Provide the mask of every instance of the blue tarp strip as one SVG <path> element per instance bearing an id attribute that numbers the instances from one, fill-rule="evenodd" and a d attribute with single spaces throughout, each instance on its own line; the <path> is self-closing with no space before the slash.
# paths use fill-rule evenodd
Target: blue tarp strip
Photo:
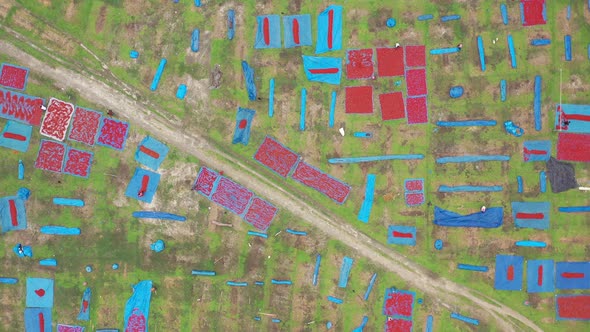
<path id="1" fill-rule="evenodd" d="M 425 327 L 425 332 L 432 332 L 433 330 L 433 316 L 431 315 L 430 314 L 427 318 L 426 329 Z"/>
<path id="2" fill-rule="evenodd" d="M 24 320 L 25 326 L 24 330 L 27 332 L 52 332 L 52 315 L 51 308 L 27 307 L 24 312 Z"/>
<path id="3" fill-rule="evenodd" d="M 5 284 L 14 284 L 18 283 L 18 279 L 16 278 L 4 277 L 0 277 L 0 283 Z"/>
<path id="4" fill-rule="evenodd" d="M 268 238 L 268 235 L 264 233 L 252 231 L 248 231 L 248 235 L 260 237 L 264 238 Z"/>
<path id="5" fill-rule="evenodd" d="M 590 212 L 590 206 L 570 206 L 568 207 L 559 207 L 559 212 L 567 213 L 586 212 Z"/>
<path id="6" fill-rule="evenodd" d="M 305 130 L 305 122 L 306 104 L 306 100 L 307 92 L 305 88 L 304 87 L 301 91 L 301 104 L 300 123 L 300 130 L 303 131 Z"/>
<path id="7" fill-rule="evenodd" d="M 92 292 L 91 293 L 91 288 L 87 287 L 83 294 L 80 307 L 79 313 L 77 319 L 78 320 L 84 321 L 88 321 L 90 318 L 90 304 Z"/>
<path id="8" fill-rule="evenodd" d="M 434 55 L 438 55 L 454 53 L 458 52 L 461 50 L 457 47 L 452 47 L 450 48 L 446 48 L 432 49 L 430 50 L 430 54 Z"/>
<path id="9" fill-rule="evenodd" d="M 502 79 L 500 82 L 500 83 L 501 101 L 504 102 L 506 101 L 507 91 L 507 85 L 506 80 Z"/>
<path id="10" fill-rule="evenodd" d="M 297 15 L 285 16 L 283 17 L 284 37 L 284 44 L 286 48 L 289 48 L 301 46 L 308 46 L 312 45 L 311 17 L 308 13 L 304 15 Z M 298 44 L 297 42 L 294 33 L 298 31 Z"/>
<path id="11" fill-rule="evenodd" d="M 176 94 L 176 97 L 181 100 L 185 98 L 187 91 L 187 86 L 184 84 L 180 84 L 178 87 Z"/>
<path id="12" fill-rule="evenodd" d="M 321 256 L 319 253 L 316 257 L 316 261 L 313 278 L 312 282 L 315 287 L 317 284 L 318 279 L 319 275 L 319 271 L 321 262 Z"/>
<path id="13" fill-rule="evenodd" d="M 527 293 L 550 292 L 554 292 L 555 288 L 555 265 L 553 260 L 527 260 Z"/>
<path id="14" fill-rule="evenodd" d="M 196 270 L 192 270 L 191 273 L 192 275 L 205 276 L 215 276 L 217 272 L 213 271 Z"/>
<path id="15" fill-rule="evenodd" d="M 194 52 L 198 52 L 199 50 L 200 34 L 200 30 L 198 29 L 194 29 L 192 33 L 191 40 L 191 50 Z"/>
<path id="16" fill-rule="evenodd" d="M 269 82 L 269 117 L 273 117 L 274 113 L 274 99 L 275 83 L 275 79 L 273 78 L 271 78 Z"/>
<path id="17" fill-rule="evenodd" d="M 373 136 L 372 133 L 368 132 L 354 132 L 353 135 L 354 137 L 363 138 L 371 138 Z"/>
<path id="18" fill-rule="evenodd" d="M 24 180 L 25 171 L 25 167 L 23 162 L 21 161 L 23 160 L 19 160 L 18 169 L 18 179 L 20 180 Z"/>
<path id="19" fill-rule="evenodd" d="M 431 14 L 425 14 L 418 16 L 417 20 L 420 21 L 424 21 L 433 19 L 434 16 Z"/>
<path id="20" fill-rule="evenodd" d="M 457 268 L 463 270 L 475 271 L 480 272 L 486 272 L 490 269 L 486 266 L 484 266 L 465 264 L 458 264 Z"/>
<path id="21" fill-rule="evenodd" d="M 342 288 L 346 288 L 350 274 L 350 271 L 352 267 L 354 261 L 352 258 L 345 256 L 343 259 L 342 265 L 341 267 L 339 280 L 338 287 Z"/>
<path id="22" fill-rule="evenodd" d="M 523 187 L 523 178 L 521 176 L 517 176 L 518 192 L 519 193 L 523 193 L 524 188 Z"/>
<path id="23" fill-rule="evenodd" d="M 230 41 L 231 40 L 233 39 L 235 32 L 235 12 L 232 8 L 228 11 L 227 18 L 228 29 L 227 36 Z"/>
<path id="24" fill-rule="evenodd" d="M 545 171 L 541 171 L 539 175 L 540 183 L 540 191 L 541 193 L 545 193 L 547 189 L 547 177 Z"/>
<path id="25" fill-rule="evenodd" d="M 290 229 L 286 229 L 286 231 L 287 233 L 301 236 L 306 236 L 307 234 L 307 232 L 302 231 L 298 231 Z"/>
<path id="26" fill-rule="evenodd" d="M 230 286 L 239 287 L 244 287 L 248 286 L 248 283 L 246 282 L 239 282 L 231 281 L 227 281 L 226 284 Z"/>
<path id="27" fill-rule="evenodd" d="M 260 281 L 255 281 L 255 285 L 259 286 L 263 286 L 264 284 L 264 282 Z"/>
<path id="28" fill-rule="evenodd" d="M 157 70 L 150 87 L 150 90 L 155 91 L 157 88 L 163 72 L 165 68 L 167 61 L 165 58 L 162 58 L 159 65 Z"/>
<path id="29" fill-rule="evenodd" d="M 336 104 L 337 92 L 336 91 L 332 91 L 331 96 L 330 110 L 329 119 L 329 128 L 333 128 L 334 127 L 335 117 L 335 110 Z"/>
<path id="30" fill-rule="evenodd" d="M 314 82 L 319 82 L 337 85 L 340 85 L 342 74 L 342 58 L 304 56 L 302 55 L 304 71 L 308 80 Z"/>
<path id="31" fill-rule="evenodd" d="M 568 5 L 567 10 L 567 20 L 570 20 L 571 16 L 571 5 Z"/>
<path id="32" fill-rule="evenodd" d="M 373 287 L 377 277 L 377 273 L 374 273 L 370 281 L 367 289 L 364 295 L 364 301 L 367 301 L 369 296 L 372 291 Z"/>
<path id="33" fill-rule="evenodd" d="M 338 304 L 342 304 L 343 302 L 343 300 L 342 299 L 331 296 L 327 296 L 327 299 L 332 302 Z"/>
<path id="34" fill-rule="evenodd" d="M 260 16 L 257 16 L 257 30 L 256 34 L 254 47 L 257 49 L 275 48 L 279 48 L 282 46 L 281 41 L 281 20 L 279 15 L 264 15 Z M 265 24 L 267 24 L 268 34 L 268 40 L 265 39 L 264 30 Z"/>
<path id="35" fill-rule="evenodd" d="M 135 160 L 141 164 L 155 171 L 159 168 L 169 152 L 169 147 L 163 143 L 156 139 L 150 136 L 146 136 L 139 144 L 137 150 L 135 154 Z M 142 146 L 158 154 L 158 159 L 143 152 L 140 148 Z"/>
<path id="36" fill-rule="evenodd" d="M 384 161 L 389 160 L 413 160 L 424 159 L 424 155 L 420 154 L 399 154 L 397 155 L 389 155 L 375 156 L 359 157 L 337 158 L 328 159 L 328 163 L 335 164 L 360 163 L 365 162 Z"/>
<path id="37" fill-rule="evenodd" d="M 363 200 L 361 208 L 358 215 L 358 219 L 364 223 L 368 223 L 372 208 L 374 196 L 374 190 L 376 179 L 376 174 L 367 174 L 367 182 L 365 190 L 364 200 Z"/>
<path id="38" fill-rule="evenodd" d="M 557 262 L 555 266 L 556 272 L 556 288 L 564 290 L 585 289 L 590 289 L 590 262 L 586 261 L 584 262 Z"/>
<path id="39" fill-rule="evenodd" d="M 246 61 L 242 61 L 242 64 L 243 74 L 246 84 L 246 88 L 248 93 L 248 97 L 250 101 L 256 101 L 257 97 L 257 90 L 255 85 L 254 70 L 254 69 L 250 67 Z"/>
<path id="40" fill-rule="evenodd" d="M 494 126 L 498 123 L 494 120 L 467 120 L 463 121 L 439 121 L 437 122 L 437 126 L 448 127 L 454 127 L 475 126 Z"/>
<path id="41" fill-rule="evenodd" d="M 73 235 L 80 235 L 81 233 L 80 229 L 78 228 L 72 227 L 56 226 L 50 225 L 48 226 L 42 226 L 40 230 L 40 232 L 44 234 L 55 235 L 64 235 L 68 236 Z"/>
<path id="42" fill-rule="evenodd" d="M 441 157 L 436 159 L 436 163 L 461 163 L 472 162 L 493 161 L 509 161 L 511 156 L 503 155 L 467 155 L 465 156 Z"/>
<path id="43" fill-rule="evenodd" d="M 496 255 L 495 272 L 495 282 L 494 287 L 498 290 L 522 290 L 524 266 L 524 259 L 522 256 L 502 255 Z"/>
<path id="44" fill-rule="evenodd" d="M 542 128 L 541 106 L 541 102 L 542 96 L 541 97 L 542 90 L 542 79 L 540 75 L 535 76 L 535 84 L 534 91 L 535 91 L 534 98 L 534 109 L 535 129 L 539 132 Z"/>
<path id="45" fill-rule="evenodd" d="M 273 284 L 280 285 L 292 285 L 292 281 L 290 280 L 283 280 L 271 279 L 271 283 Z"/>
<path id="46" fill-rule="evenodd" d="M 194 5 L 197 7 L 201 7 L 201 0 L 194 0 Z"/>
<path id="47" fill-rule="evenodd" d="M 458 20 L 462 17 L 459 15 L 448 15 L 446 16 L 442 16 L 441 19 L 442 22 L 446 22 L 456 20 Z"/>
<path id="48" fill-rule="evenodd" d="M 57 260 L 53 258 L 46 258 L 48 259 L 43 259 L 39 261 L 39 264 L 42 266 L 57 266 Z"/>
<path id="49" fill-rule="evenodd" d="M 523 228 L 543 229 L 548 229 L 550 224 L 549 216 L 550 212 L 550 202 L 511 202 L 512 210 L 512 215 L 516 227 Z M 540 213 L 544 215 L 540 218 L 531 215 L 531 218 L 523 217 L 518 216 L 519 213 L 528 214 L 536 214 Z"/>
<path id="50" fill-rule="evenodd" d="M 324 11 L 320 13 L 317 19 L 317 36 L 315 53 L 318 54 L 342 49 L 342 35 L 343 7 L 336 5 L 329 5 Z M 330 16 L 332 19 L 332 31 L 329 33 Z M 327 40 L 331 36 L 331 41 Z"/>
<path id="51" fill-rule="evenodd" d="M 552 44 L 550 39 L 532 39 L 530 44 L 533 46 L 543 46 Z"/>
<path id="52" fill-rule="evenodd" d="M 455 186 L 450 186 L 442 185 L 438 187 L 438 192 L 443 192 L 447 193 L 454 192 L 498 192 L 503 190 L 503 186 L 473 186 L 469 185 Z"/>
<path id="53" fill-rule="evenodd" d="M 509 52 L 511 59 L 511 64 L 512 68 L 517 68 L 517 63 L 515 50 L 513 38 L 511 35 L 507 35 L 507 40 L 509 48 Z"/>
<path id="54" fill-rule="evenodd" d="M 486 70 L 485 54 L 483 40 L 481 36 L 477 36 L 477 40 L 479 53 L 481 70 L 484 71 Z"/>
<path id="55" fill-rule="evenodd" d="M 503 222 L 503 208 L 497 207 L 488 208 L 485 213 L 479 212 L 467 215 L 461 215 L 435 206 L 434 213 L 434 224 L 439 226 L 456 227 L 470 227 L 493 228 L 501 226 Z"/>
<path id="56" fill-rule="evenodd" d="M 566 35 L 564 38 L 565 48 L 565 60 L 568 61 L 572 61 L 572 54 L 571 37 L 570 35 Z"/>
<path id="57" fill-rule="evenodd" d="M 479 325 L 479 321 L 476 319 L 470 317 L 464 316 L 460 314 L 453 312 L 450 317 L 473 325 Z"/>
<path id="58" fill-rule="evenodd" d="M 144 280 L 133 286 L 134 291 L 132 295 L 126 303 L 124 315 L 124 323 L 125 331 L 147 331 L 149 324 L 149 317 L 150 303 L 153 284 L 151 280 Z M 140 328 L 143 324 L 144 328 Z"/>
<path id="59" fill-rule="evenodd" d="M 352 331 L 355 332 L 363 332 L 363 331 L 365 327 L 368 322 L 368 318 L 367 316 L 363 316 L 363 318 L 361 324 Z"/>
<path id="60" fill-rule="evenodd" d="M 54 197 L 53 200 L 53 204 L 58 205 L 70 206 L 79 207 L 83 207 L 85 204 L 83 200 L 79 199 L 66 198 Z"/>
<path id="61" fill-rule="evenodd" d="M 525 240 L 521 241 L 516 241 L 515 244 L 516 246 L 525 247 L 533 247 L 544 248 L 548 245 L 545 242 L 541 241 L 534 241 L 528 240 Z"/>
<path id="62" fill-rule="evenodd" d="M 236 123 L 234 131 L 234 135 L 232 140 L 232 144 L 240 143 L 244 145 L 248 145 L 250 136 L 251 126 L 254 117 L 256 113 L 255 110 L 238 107 L 236 115 Z"/>
<path id="63" fill-rule="evenodd" d="M 503 23 L 504 25 L 508 25 L 509 22 L 507 8 L 506 4 L 501 4 L 500 6 Z"/>
<path id="64" fill-rule="evenodd" d="M 577 115 L 590 116 L 590 105 L 565 104 L 561 104 L 556 106 L 557 108 L 561 107 L 562 112 L 556 111 L 555 118 L 555 127 L 562 126 L 563 117 L 565 116 L 570 122 L 567 126 L 567 132 L 586 133 L 590 133 L 590 121 L 585 121 L 582 119 L 573 119 L 567 116 L 573 115 Z"/>
<path id="65" fill-rule="evenodd" d="M 156 211 L 136 211 L 132 213 L 132 216 L 136 218 L 145 218 L 158 219 L 167 220 L 182 221 L 186 221 L 186 217 L 166 212 Z"/>

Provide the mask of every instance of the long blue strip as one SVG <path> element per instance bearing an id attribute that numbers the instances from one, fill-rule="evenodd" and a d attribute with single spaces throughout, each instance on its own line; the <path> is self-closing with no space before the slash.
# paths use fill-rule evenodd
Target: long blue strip
<path id="1" fill-rule="evenodd" d="M 316 286 L 317 284 L 319 273 L 320 266 L 321 260 L 321 256 L 319 253 L 316 257 L 316 261 L 313 278 L 313 285 Z"/>
<path id="2" fill-rule="evenodd" d="M 481 36 L 478 36 L 477 39 L 479 53 L 481 70 L 484 71 L 486 70 L 485 55 L 483 40 Z"/>
<path id="3" fill-rule="evenodd" d="M 506 80 L 502 79 L 500 83 L 501 97 L 501 101 L 504 102 L 506 101 L 507 91 L 507 85 Z"/>
<path id="4" fill-rule="evenodd" d="M 270 78 L 269 97 L 269 117 L 273 117 L 274 113 L 274 99 L 275 81 L 273 77 L 271 80 Z"/>
<path id="5" fill-rule="evenodd" d="M 559 212 L 567 213 L 586 212 L 590 212 L 590 206 L 570 206 L 568 207 L 559 207 Z"/>
<path id="6" fill-rule="evenodd" d="M 444 48 L 434 49 L 430 50 L 430 54 L 434 55 L 438 55 L 454 53 L 458 52 L 461 50 L 457 47 L 453 47 L 451 48 Z"/>
<path id="7" fill-rule="evenodd" d="M 335 117 L 335 113 L 336 101 L 337 93 L 336 91 L 332 91 L 331 98 L 330 110 L 329 119 L 329 127 L 332 128 L 334 127 Z"/>
<path id="8" fill-rule="evenodd" d="M 374 273 L 371 279 L 368 287 L 366 293 L 365 291 L 364 300 L 367 301 L 369 296 L 371 292 L 377 277 L 377 273 Z"/>
<path id="9" fill-rule="evenodd" d="M 540 131 L 542 128 L 541 107 L 542 83 L 542 79 L 540 75 L 535 76 L 534 97 L 534 113 L 535 127 L 536 131 Z"/>
<path id="10" fill-rule="evenodd" d="M 507 7 L 506 4 L 501 4 L 500 9 L 501 7 L 501 11 L 503 23 L 504 25 L 508 25 L 509 20 L 508 17 Z"/>
<path id="11" fill-rule="evenodd" d="M 518 192 L 519 193 L 523 193 L 523 180 L 521 176 L 517 176 Z"/>
<path id="12" fill-rule="evenodd" d="M 517 63 L 515 49 L 513 39 L 514 38 L 510 35 L 508 35 L 507 39 L 509 48 L 509 52 L 511 57 L 511 64 L 512 68 L 517 68 Z"/>
<path id="13" fill-rule="evenodd" d="M 163 58 L 162 58 L 159 65 L 157 70 L 150 87 L 151 90 L 154 91 L 157 89 L 160 79 L 165 67 L 167 60 Z"/>
<path id="14" fill-rule="evenodd" d="M 473 325 L 479 325 L 479 321 L 476 319 L 461 315 L 457 313 L 453 312 L 451 315 L 451 318 L 457 319 Z"/>
<path id="15" fill-rule="evenodd" d="M 509 161 L 511 156 L 501 155 L 469 155 L 467 156 L 441 157 L 436 160 L 437 163 L 459 163 L 470 162 L 491 161 Z"/>
<path id="16" fill-rule="evenodd" d="M 466 264 L 458 264 L 458 269 L 474 271 L 481 272 L 486 272 L 490 269 L 486 266 L 482 266 Z"/>
<path id="17" fill-rule="evenodd" d="M 527 247 L 535 247 L 544 248 L 547 246 L 545 242 L 541 241 L 531 241 L 527 240 L 525 241 L 516 241 L 515 244 L 516 246 Z"/>
<path id="18" fill-rule="evenodd" d="M 303 131 L 305 130 L 305 123 L 306 103 L 306 94 L 307 96 L 306 90 L 304 87 L 301 91 L 301 109 L 300 126 L 300 130 Z"/>
<path id="19" fill-rule="evenodd" d="M 337 158 L 333 158 L 328 160 L 329 163 L 334 164 L 354 163 L 371 162 L 377 161 L 396 160 L 409 160 L 424 159 L 424 155 L 420 154 L 400 154 L 398 155 L 389 155 L 375 156 L 359 157 Z"/>
<path id="20" fill-rule="evenodd" d="M 437 126 L 446 127 L 456 127 L 477 126 L 494 126 L 498 123 L 494 120 L 467 120 L 463 121 L 439 121 L 437 122 Z"/>
<path id="21" fill-rule="evenodd" d="M 452 186 L 440 185 L 438 191 L 441 192 L 448 192 L 446 193 L 453 192 L 498 192 L 503 190 L 503 186 L 473 186 L 469 185 L 457 186 Z"/>

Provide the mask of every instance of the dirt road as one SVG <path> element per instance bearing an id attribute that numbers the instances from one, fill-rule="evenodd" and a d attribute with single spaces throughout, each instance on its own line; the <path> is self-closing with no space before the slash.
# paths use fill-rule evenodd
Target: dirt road
<path id="1" fill-rule="evenodd" d="M 432 276 L 423 268 L 410 260 L 353 228 L 346 222 L 335 216 L 323 213 L 299 198 L 268 181 L 265 177 L 242 165 L 240 161 L 209 144 L 206 139 L 194 133 L 182 132 L 179 120 L 165 118 L 155 115 L 154 110 L 163 115 L 167 112 L 156 109 L 149 109 L 132 98 L 133 91 L 126 91 L 127 95 L 102 82 L 96 80 L 87 73 L 79 74 L 63 67 L 55 68 L 33 57 L 7 41 L 0 40 L 0 53 L 19 59 L 19 65 L 29 67 L 31 71 L 54 80 L 59 87 L 78 90 L 80 96 L 102 106 L 106 109 L 117 109 L 119 116 L 146 130 L 156 137 L 186 153 L 192 155 L 215 169 L 222 169 L 228 177 L 232 178 L 283 209 L 287 210 L 332 237 L 351 247 L 358 254 L 366 257 L 406 280 L 414 287 L 420 289 L 428 294 L 428 300 L 435 300 L 450 311 L 469 312 L 484 320 L 495 320 L 495 324 L 505 331 L 521 330 L 525 327 L 537 331 L 542 331 L 534 322 L 508 307 L 490 298 L 443 278 Z M 122 83 L 110 78 L 112 85 L 122 87 Z"/>

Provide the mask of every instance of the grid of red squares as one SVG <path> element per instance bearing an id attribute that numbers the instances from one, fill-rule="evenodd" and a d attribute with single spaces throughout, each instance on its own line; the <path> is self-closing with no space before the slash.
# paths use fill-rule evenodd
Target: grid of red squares
<path id="1" fill-rule="evenodd" d="M 377 77 L 391 77 L 402 76 L 406 78 L 407 96 L 404 104 L 404 97 L 402 92 L 394 92 L 379 95 L 379 101 L 381 109 L 382 121 L 400 119 L 407 117 L 408 124 L 426 123 L 428 119 L 426 97 L 427 93 L 426 72 L 426 54 L 424 45 L 387 48 L 376 48 L 377 66 Z M 374 49 L 347 50 L 346 67 L 347 79 L 375 79 L 374 60 Z M 373 114 L 373 86 L 356 86 L 354 87 L 346 87 L 346 114 Z"/>

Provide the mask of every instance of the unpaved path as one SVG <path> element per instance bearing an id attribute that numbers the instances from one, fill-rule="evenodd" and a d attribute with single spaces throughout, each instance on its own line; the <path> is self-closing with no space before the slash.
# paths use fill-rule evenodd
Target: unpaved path
<path id="1" fill-rule="evenodd" d="M 298 197 L 291 194 L 267 180 L 264 176 L 246 167 L 237 159 L 217 149 L 196 133 L 182 132 L 179 120 L 157 116 L 153 111 L 163 114 L 167 112 L 156 109 L 151 110 L 131 98 L 132 92 L 125 88 L 126 95 L 86 73 L 81 74 L 62 67 L 55 68 L 32 56 L 5 40 L 0 40 L 0 53 L 19 59 L 19 65 L 29 67 L 31 71 L 53 79 L 59 87 L 76 89 L 82 97 L 101 105 L 106 109 L 117 109 L 119 116 L 142 128 L 185 153 L 192 155 L 213 168 L 221 170 L 229 177 L 246 186 L 258 194 L 269 199 L 273 203 L 316 227 L 323 232 L 349 246 L 358 254 L 366 257 L 409 282 L 414 287 L 420 289 L 429 295 L 429 300 L 433 300 L 450 310 L 459 312 L 468 310 L 483 319 L 493 319 L 503 331 L 514 331 L 523 329 L 515 321 L 535 331 L 542 331 L 534 322 L 508 307 L 484 295 L 443 278 L 429 275 L 428 271 L 404 256 L 399 254 L 355 229 L 343 220 L 335 216 L 320 211 Z M 111 77 L 108 82 L 116 86 L 124 86 Z M 7 27 L 0 25 L 0 29 L 11 32 Z"/>

